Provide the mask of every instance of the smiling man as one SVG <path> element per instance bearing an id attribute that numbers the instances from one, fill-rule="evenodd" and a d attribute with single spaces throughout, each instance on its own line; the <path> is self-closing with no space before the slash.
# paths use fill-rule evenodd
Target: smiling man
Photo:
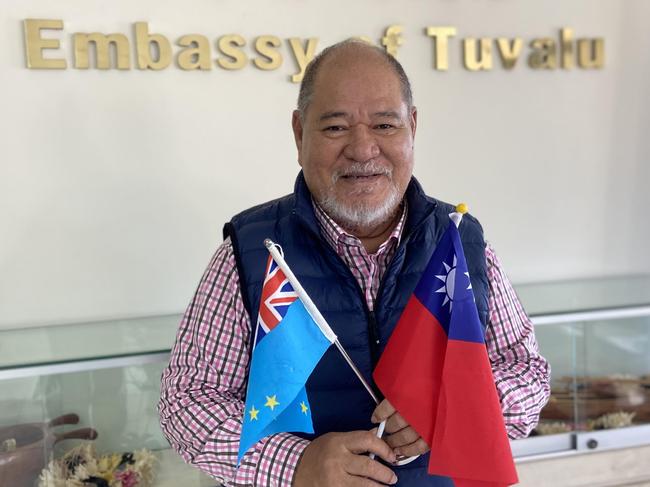
<path id="1" fill-rule="evenodd" d="M 417 113 L 413 105 L 410 84 L 399 62 L 381 50 L 358 41 L 346 41 L 324 50 L 307 68 L 292 123 L 301 169 L 292 194 L 237 214 L 224 228 L 225 241 L 216 252 L 182 321 L 169 365 L 163 375 L 160 409 L 161 424 L 169 441 L 185 459 L 229 486 L 340 486 L 396 484 L 402 486 L 452 486 L 451 479 L 426 475 L 428 446 L 385 399 L 377 406 L 333 347 L 324 355 L 307 383 L 315 435 L 280 433 L 265 437 L 247 451 L 240 465 L 236 466 L 254 322 L 260 300 L 267 252 L 262 243 L 267 236 L 282 245 L 289 264 L 369 383 L 372 371 L 446 224 L 452 206 L 427 196 L 412 174 Z M 491 247 L 484 240 L 480 224 L 470 215 L 464 216 L 461 235 L 494 376 L 510 438 L 526 436 L 536 424 L 540 409 L 548 398 L 548 365 L 538 352 L 533 329 Z M 392 465 L 397 455 L 424 454 L 417 460 L 400 468 Z M 388 419 L 384 438 L 379 440 L 371 430 L 382 419 Z"/>

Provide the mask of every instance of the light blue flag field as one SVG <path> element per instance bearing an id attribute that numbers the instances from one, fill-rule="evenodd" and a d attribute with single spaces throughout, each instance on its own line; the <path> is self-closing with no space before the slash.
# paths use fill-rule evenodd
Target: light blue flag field
<path id="1" fill-rule="evenodd" d="M 277 323 L 262 338 L 258 338 L 252 355 L 237 463 L 239 463 L 245 452 L 259 440 L 271 434 L 282 432 L 314 432 L 309 401 L 305 389 L 305 385 L 310 375 L 331 343 L 308 313 L 300 299 L 296 299 L 284 310 Z M 260 316 L 264 307 L 267 311 L 274 292 L 263 293 L 260 308 Z M 274 288 L 287 290 L 285 283 L 275 283 Z M 265 285 L 272 280 L 268 276 Z M 276 274 L 281 269 L 274 269 Z"/>

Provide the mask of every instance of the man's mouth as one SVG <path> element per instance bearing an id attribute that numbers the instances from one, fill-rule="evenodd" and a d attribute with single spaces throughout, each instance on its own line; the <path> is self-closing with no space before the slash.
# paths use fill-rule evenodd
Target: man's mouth
<path id="1" fill-rule="evenodd" d="M 368 174 L 348 174 L 340 176 L 344 179 L 349 180 L 368 180 L 379 177 L 385 175 L 382 173 L 372 173 Z"/>
<path id="2" fill-rule="evenodd" d="M 391 178 L 391 170 L 375 162 L 371 162 L 367 163 L 355 163 L 333 174 L 332 180 L 334 185 L 339 178 L 348 183 L 372 183 L 379 180 L 383 177 Z"/>

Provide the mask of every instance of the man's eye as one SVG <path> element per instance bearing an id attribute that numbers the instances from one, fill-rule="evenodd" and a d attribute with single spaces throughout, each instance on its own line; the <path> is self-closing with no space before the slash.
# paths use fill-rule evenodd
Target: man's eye
<path id="1" fill-rule="evenodd" d="M 389 130 L 394 128 L 394 125 L 386 123 L 382 124 L 380 124 L 376 125 L 376 128 L 380 130 Z"/>
<path id="2" fill-rule="evenodd" d="M 325 127 L 324 131 L 331 132 L 339 132 L 344 130 L 346 129 L 342 126 L 338 125 L 332 125 L 334 126 L 329 126 Z"/>

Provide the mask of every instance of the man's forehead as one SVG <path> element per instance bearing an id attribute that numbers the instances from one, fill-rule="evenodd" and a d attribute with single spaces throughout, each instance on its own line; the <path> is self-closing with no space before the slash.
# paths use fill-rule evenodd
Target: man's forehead
<path id="1" fill-rule="evenodd" d="M 347 77 L 356 77 L 359 73 L 371 71 L 378 77 L 390 79 L 399 79 L 395 70 L 380 54 L 369 48 L 359 47 L 355 46 L 332 54 L 324 60 L 315 81 L 317 85 L 320 78 L 325 78 L 329 81 L 333 78 L 345 79 Z"/>
<path id="2" fill-rule="evenodd" d="M 351 62 L 339 62 L 323 65 L 314 82 L 313 94 L 314 100 L 320 99 L 321 103 L 329 106 L 330 111 L 334 108 L 331 103 L 367 100 L 372 100 L 376 106 L 376 111 L 395 112 L 402 108 L 397 105 L 402 98 L 402 88 L 399 78 L 392 67 L 382 59 L 357 58 L 357 63 L 352 59 L 346 60 Z"/>

